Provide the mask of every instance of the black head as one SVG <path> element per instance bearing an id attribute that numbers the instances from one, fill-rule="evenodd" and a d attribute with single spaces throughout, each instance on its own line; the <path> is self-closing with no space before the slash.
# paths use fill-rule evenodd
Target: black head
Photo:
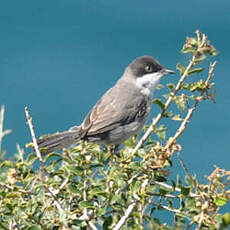
<path id="1" fill-rule="evenodd" d="M 136 58 L 133 62 L 132 61 L 128 67 L 127 66 L 128 71 L 131 71 L 133 75 L 134 75 L 137 77 L 141 77 L 144 75 L 148 74 L 162 71 L 163 74 L 171 73 L 175 73 L 172 71 L 166 70 L 157 60 L 150 56 L 143 56 Z"/>

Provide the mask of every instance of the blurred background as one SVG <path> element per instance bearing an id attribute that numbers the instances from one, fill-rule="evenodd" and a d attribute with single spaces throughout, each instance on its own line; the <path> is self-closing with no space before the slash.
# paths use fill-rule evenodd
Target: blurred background
<path id="1" fill-rule="evenodd" d="M 13 129 L 12 133 L 5 138 L 3 148 L 7 150 L 9 157 L 16 152 L 16 142 L 22 147 L 31 140 L 29 131 L 25 121 L 24 108 L 27 104 L 33 117 L 37 136 L 63 130 L 80 123 L 89 110 L 107 89 L 111 87 L 121 76 L 125 67 L 136 57 L 142 55 L 151 55 L 155 57 L 166 67 L 175 70 L 178 62 L 186 64 L 188 57 L 179 53 L 187 36 L 193 36 L 196 29 L 207 34 L 209 39 L 219 52 L 215 74 L 216 87 L 217 91 L 216 104 L 209 102 L 203 102 L 193 117 L 188 128 L 180 139 L 180 143 L 184 143 L 182 156 L 191 173 L 196 173 L 201 180 L 205 180 L 205 176 L 211 173 L 214 165 L 229 169 L 230 155 L 230 98 L 229 94 L 230 80 L 229 74 L 230 56 L 230 0 L 219 1 L 213 0 L 194 0 L 189 4 L 181 0 L 175 1 L 129 0 L 125 1 L 105 0 L 42 0 L 38 1 L 24 0 L 2 0 L 0 6 L 0 103 L 6 106 L 5 129 Z M 165 85 L 170 81 L 175 82 L 180 78 L 177 71 L 177 75 L 164 78 L 161 84 Z M 158 110 L 154 104 L 153 113 Z"/>

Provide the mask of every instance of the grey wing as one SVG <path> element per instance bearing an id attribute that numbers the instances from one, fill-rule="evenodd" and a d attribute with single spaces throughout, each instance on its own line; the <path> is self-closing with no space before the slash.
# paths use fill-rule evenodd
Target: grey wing
<path id="1" fill-rule="evenodd" d="M 86 117 L 81 126 L 82 130 L 87 130 L 86 135 L 92 135 L 101 133 L 109 131 L 121 125 L 130 123 L 145 116 L 148 111 L 149 114 L 149 108 L 148 101 L 143 97 L 137 97 L 136 93 L 131 88 L 127 87 L 123 90 L 122 95 L 119 95 L 120 91 L 115 87 L 109 90 L 97 103 L 89 113 Z"/>

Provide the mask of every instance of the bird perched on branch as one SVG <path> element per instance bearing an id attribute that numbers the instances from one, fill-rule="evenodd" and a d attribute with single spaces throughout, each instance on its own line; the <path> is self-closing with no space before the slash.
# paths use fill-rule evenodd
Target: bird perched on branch
<path id="1" fill-rule="evenodd" d="M 142 129 L 150 113 L 153 93 L 161 78 L 167 74 L 173 74 L 174 72 L 163 67 L 157 60 L 150 56 L 141 56 L 132 61 L 127 67 L 121 77 L 113 87 L 108 90 L 94 106 L 79 126 L 75 126 L 66 131 L 38 139 L 38 146 L 45 149 L 46 153 L 52 152 L 73 144 L 81 140 L 105 144 L 113 144 L 117 146 Z"/>

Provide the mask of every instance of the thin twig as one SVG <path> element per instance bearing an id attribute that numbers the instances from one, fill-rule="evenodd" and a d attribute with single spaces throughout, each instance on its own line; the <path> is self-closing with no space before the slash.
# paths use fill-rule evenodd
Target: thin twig
<path id="1" fill-rule="evenodd" d="M 154 185 L 155 184 L 159 186 L 161 186 L 169 190 L 173 190 L 173 189 L 177 192 L 181 192 L 181 189 L 177 187 L 174 188 L 173 186 L 167 184 L 162 182 L 154 181 Z M 199 197 L 201 196 L 194 193 L 190 192 L 189 195 L 189 197 Z"/>
<path id="2" fill-rule="evenodd" d="M 198 104 L 198 100 L 193 104 L 195 105 L 191 108 L 189 108 L 187 114 L 185 118 L 176 132 L 174 136 L 169 139 L 165 147 L 165 149 L 167 149 L 171 147 L 174 142 L 175 144 L 175 142 L 183 132 L 185 129 L 187 125 L 187 124 L 191 118 Z"/>
<path id="3" fill-rule="evenodd" d="M 178 157 L 181 164 L 184 170 L 188 176 L 192 179 L 192 177 L 189 171 L 184 162 L 179 153 L 178 152 Z"/>
<path id="4" fill-rule="evenodd" d="M 192 221 L 191 221 L 188 226 L 187 226 L 185 230 L 189 230 L 194 224 L 196 222 Z"/>
<path id="5" fill-rule="evenodd" d="M 86 201 L 87 201 L 87 190 L 86 192 L 87 188 L 87 183 L 86 178 L 87 174 L 86 170 L 84 170 L 84 174 L 85 178 L 83 185 L 83 200 Z M 83 211 L 83 215 L 87 217 L 88 217 L 88 213 L 87 208 L 84 208 Z"/>
<path id="6" fill-rule="evenodd" d="M 187 67 L 184 72 L 177 84 L 174 90 L 170 95 L 170 96 L 166 102 L 164 108 L 158 115 L 155 119 L 153 119 L 152 123 L 148 129 L 145 133 L 144 135 L 140 140 L 134 149 L 131 155 L 134 156 L 135 154 L 138 150 L 143 144 L 151 134 L 153 131 L 156 125 L 161 119 L 164 115 L 165 112 L 168 108 L 172 102 L 173 100 L 173 98 L 177 93 L 180 90 L 181 86 L 186 78 L 187 78 L 189 72 L 193 66 L 195 62 L 195 56 L 193 56 L 192 59 Z"/>
<path id="7" fill-rule="evenodd" d="M 4 187 L 10 190 L 13 190 L 14 188 L 8 185 L 1 182 L 0 181 L 0 186 Z"/>
<path id="8" fill-rule="evenodd" d="M 203 210 L 200 215 L 199 223 L 197 228 L 196 229 L 196 230 L 200 230 L 201 229 L 204 218 L 204 215 Z"/>
<path id="9" fill-rule="evenodd" d="M 59 188 L 59 191 L 65 187 L 69 180 L 67 177 L 62 183 Z"/>
<path id="10" fill-rule="evenodd" d="M 88 221 L 88 223 L 91 229 L 94 230 L 99 230 L 97 228 L 92 221 Z"/>
<path id="11" fill-rule="evenodd" d="M 81 215 L 78 219 L 80 220 L 84 220 L 87 221 L 88 225 L 92 225 L 92 226 L 94 225 L 91 220 L 93 218 L 93 214 L 92 210 L 87 211 L 89 210 L 86 208 L 84 208 L 83 211 L 82 217 Z M 88 171 L 84 170 L 84 174 L 85 178 L 83 185 L 83 200 L 86 201 L 87 201 L 87 182 L 86 178 L 87 176 L 87 172 Z"/>
<path id="12" fill-rule="evenodd" d="M 29 113 L 28 107 L 26 105 L 25 110 L 25 112 L 28 126 L 29 126 L 32 139 L 33 143 L 33 145 L 35 152 L 37 156 L 40 161 L 40 162 L 44 162 L 43 161 L 40 150 L 39 150 L 35 134 L 34 129 L 34 127 L 32 123 L 32 118 Z"/>
<path id="13" fill-rule="evenodd" d="M 182 197 L 175 195 L 169 194 L 165 194 L 155 193 L 147 192 L 146 194 L 151 196 L 155 196 L 169 198 L 174 198 L 179 199 Z"/>
<path id="14" fill-rule="evenodd" d="M 207 86 L 210 82 L 210 81 L 212 78 L 214 74 L 214 70 L 216 65 L 216 60 L 215 62 L 210 64 L 209 73 L 208 77 L 205 83 Z"/>
<path id="15" fill-rule="evenodd" d="M 113 229 L 113 230 L 117 230 L 122 229 L 120 228 L 124 225 L 131 214 L 137 203 L 137 201 L 135 201 L 130 204 L 125 212 L 124 216 L 122 216 L 118 223 L 116 225 Z"/>
<path id="16" fill-rule="evenodd" d="M 17 152 L 18 150 L 19 156 L 21 161 L 24 161 L 24 150 L 22 149 L 21 148 L 19 144 L 16 144 Z"/>
<path id="17" fill-rule="evenodd" d="M 186 214 L 182 212 L 178 209 L 169 208 L 168 206 L 163 205 L 159 205 L 158 207 L 166 210 L 174 213 L 179 213 L 181 215 L 186 216 Z"/>
<path id="18" fill-rule="evenodd" d="M 60 193 L 60 192 L 66 185 L 69 181 L 69 180 L 70 179 L 66 178 L 59 187 L 58 189 L 53 190 L 53 194 L 56 195 L 59 193 Z"/>
<path id="19" fill-rule="evenodd" d="M 0 111 L 0 154 L 2 151 L 2 147 L 1 149 L 2 145 L 2 140 L 4 136 L 12 132 L 12 130 L 4 130 L 3 132 L 3 128 L 4 118 L 5 108 L 3 104 Z"/>
<path id="20" fill-rule="evenodd" d="M 120 192 L 125 190 L 133 181 L 135 179 L 140 176 L 143 172 L 143 170 L 140 171 L 136 174 L 130 179 L 128 181 L 125 185 L 120 188 L 118 188 L 115 192 L 116 195 L 120 193 Z"/>
<path id="21" fill-rule="evenodd" d="M 44 187 L 49 194 L 50 194 L 53 199 L 54 203 L 59 211 L 59 212 L 63 213 L 64 211 L 64 210 L 58 199 L 51 189 L 50 190 L 48 186 L 44 186 Z"/>

